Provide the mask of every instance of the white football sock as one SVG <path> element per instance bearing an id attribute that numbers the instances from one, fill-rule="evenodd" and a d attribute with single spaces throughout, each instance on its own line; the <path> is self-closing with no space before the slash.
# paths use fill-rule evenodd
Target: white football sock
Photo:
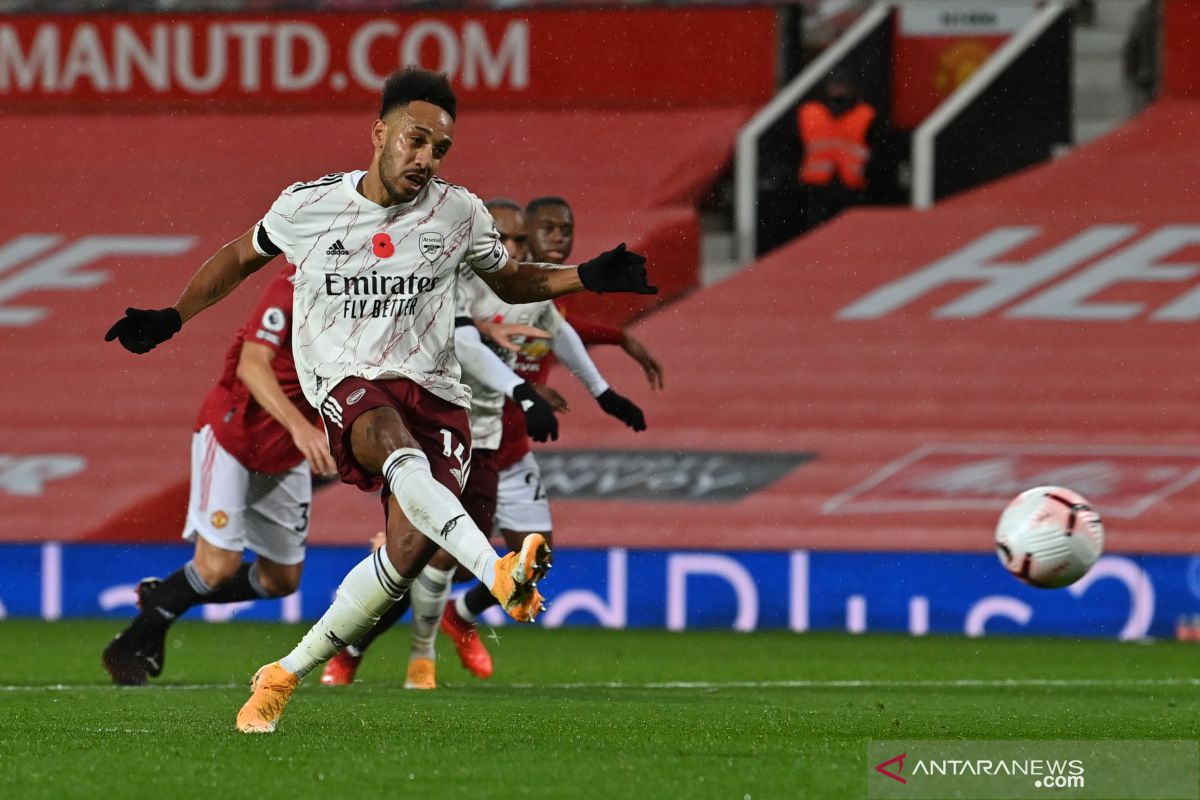
<path id="1" fill-rule="evenodd" d="M 412 619 L 411 656 L 432 659 L 435 655 L 435 643 L 441 617 L 451 590 L 451 584 L 456 566 L 444 571 L 431 566 L 426 566 L 411 588 Z"/>
<path id="2" fill-rule="evenodd" d="M 343 580 L 330 607 L 303 638 L 293 651 L 280 662 L 283 668 L 301 678 L 372 628 L 384 611 L 401 598 L 414 581 L 400 576 L 386 555 L 386 548 L 380 548 L 349 571 Z"/>
<path id="3" fill-rule="evenodd" d="M 444 549 L 488 587 L 494 586 L 495 578 L 495 567 L 498 557 L 484 534 L 471 519 L 456 496 L 433 477 L 428 460 L 423 452 L 414 448 L 401 448 L 392 452 L 384 463 L 382 472 L 406 517 L 421 533 Z"/>

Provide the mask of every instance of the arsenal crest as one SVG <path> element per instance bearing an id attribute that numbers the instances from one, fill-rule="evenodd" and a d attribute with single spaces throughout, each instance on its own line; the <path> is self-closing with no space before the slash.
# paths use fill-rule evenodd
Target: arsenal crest
<path id="1" fill-rule="evenodd" d="M 419 239 L 419 246 L 421 254 L 426 260 L 432 262 L 438 259 L 442 255 L 443 249 L 443 238 L 441 234 L 436 232 L 429 232 L 420 234 Z"/>

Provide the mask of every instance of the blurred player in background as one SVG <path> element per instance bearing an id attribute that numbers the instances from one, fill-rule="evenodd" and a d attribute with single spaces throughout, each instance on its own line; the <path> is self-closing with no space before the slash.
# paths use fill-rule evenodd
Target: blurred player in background
<path id="1" fill-rule="evenodd" d="M 165 635 L 174 620 L 195 605 L 234 602 L 285 596 L 297 590 L 303 566 L 312 494 L 312 471 L 332 476 L 336 471 L 317 412 L 304 399 L 292 354 L 291 333 L 294 266 L 288 265 L 268 285 L 247 323 L 241 328 L 227 354 L 223 373 L 201 407 L 193 436 L 191 485 L 184 538 L 195 543 L 194 558 L 166 579 L 144 579 L 136 588 L 140 613 L 105 649 L 101 661 L 118 685 L 140 685 L 163 671 Z M 243 563 L 244 548 L 258 554 L 254 563 Z"/>
<path id="2" fill-rule="evenodd" d="M 173 307 L 151 311 L 130 308 L 109 334 L 132 352 L 146 352 L 178 332 L 183 323 L 227 294 L 281 252 L 296 265 L 294 351 L 304 396 L 322 413 L 342 479 L 368 492 L 384 487 L 388 543 L 347 573 L 330 608 L 286 657 L 261 667 L 252 681 L 252 695 L 237 715 L 237 730 L 248 733 L 272 732 L 301 678 L 372 627 L 384 611 L 403 596 L 440 545 L 489 587 L 509 615 L 531 623 L 544 605 L 536 584 L 549 564 L 549 549 L 543 537 L 531 536 L 501 560 L 458 499 L 470 471 L 469 390 L 462 384 L 453 346 L 458 269 L 465 264 L 500 296 L 513 303 L 535 302 L 579 291 L 656 293 L 646 280 L 645 258 L 620 246 L 574 268 L 513 261 L 500 243 L 491 215 L 469 191 L 435 178 L 453 143 L 457 99 L 445 75 L 410 67 L 390 75 L 383 88 L 380 111 L 369 132 L 374 151 L 368 170 L 333 174 L 285 189 L 262 220 L 204 262 Z"/>
<path id="3" fill-rule="evenodd" d="M 465 494 L 474 500 L 473 516 L 482 529 L 489 531 L 495 514 L 506 542 L 518 541 L 532 532 L 551 538 L 549 506 L 528 440 L 557 439 L 557 422 L 543 410 L 567 412 L 566 399 L 544 383 L 549 372 L 541 367 L 552 355 L 563 361 L 604 408 L 636 431 L 646 429 L 642 410 L 609 387 L 586 352 L 581 338 L 551 302 L 512 306 L 500 300 L 477 280 L 464 280 L 456 348 L 473 395 L 471 417 L 475 446 L 472 475 Z M 443 630 L 454 642 L 464 666 L 478 677 L 487 678 L 494 672 L 491 657 L 478 638 L 475 619 L 494 604 L 488 589 L 479 583 L 450 606 L 437 606 Z M 412 646 L 405 685 L 410 688 L 435 689 L 435 607 L 417 608 L 418 588 L 414 588 Z M 386 613 L 369 633 L 328 663 L 321 679 L 326 686 L 351 684 L 365 652 L 374 640 L 401 618 L 405 609 L 399 605 Z M 515 260 L 528 257 L 529 226 L 520 205 L 501 197 L 487 203 L 504 246 Z M 485 347 L 478 331 L 511 324 L 527 324 L 550 331 L 550 341 L 529 338 L 517 353 L 494 353 Z M 571 211 L 560 198 L 551 198 L 541 206 L 553 209 L 556 230 L 544 238 L 554 246 L 540 252 L 547 263 L 563 263 L 574 245 Z M 430 563 L 442 571 L 430 577 L 445 605 L 454 571 L 453 561 L 438 556 Z M 592 324 L 614 343 L 622 338 L 622 332 Z M 647 354 L 661 386 L 662 368 Z"/>
<path id="4" fill-rule="evenodd" d="M 504 407 L 502 439 L 496 459 L 499 476 L 496 522 L 506 542 L 520 539 L 524 534 L 536 532 L 552 538 L 552 519 L 538 464 L 534 458 L 524 416 L 517 405 L 510 401 Z M 540 197 L 529 202 L 524 211 L 530 258 L 540 263 L 565 264 L 573 249 L 575 222 L 570 204 L 562 197 Z M 446 607 L 441 627 L 454 642 L 464 667 L 480 678 L 488 678 L 493 672 L 492 660 L 476 631 L 478 617 L 495 604 L 477 585 Z M 642 367 L 652 391 L 663 388 L 665 374 L 661 365 L 641 342 L 624 331 L 570 316 L 563 324 L 571 336 L 588 344 L 618 344 Z M 562 360 L 558 346 L 550 353 L 536 341 L 519 352 L 512 369 L 540 391 L 557 410 L 567 410 L 557 404 L 547 384 L 554 356 Z M 604 412 L 616 417 L 637 432 L 646 428 L 642 409 L 609 388 L 602 378 L 594 383 L 582 378 Z"/>
<path id="5" fill-rule="evenodd" d="M 568 202 L 561 197 L 547 196 L 531 200 L 525 210 L 527 241 L 530 259 L 541 263 L 565 264 L 573 249 L 575 226 L 573 211 Z M 599 324 L 568 313 L 561 301 L 558 306 L 587 345 L 618 345 L 641 366 L 652 391 L 663 389 L 665 373 L 661 365 L 641 342 L 626 330 Z M 546 370 L 552 365 L 553 359 L 540 362 Z M 521 361 L 517 370 L 524 372 Z"/>

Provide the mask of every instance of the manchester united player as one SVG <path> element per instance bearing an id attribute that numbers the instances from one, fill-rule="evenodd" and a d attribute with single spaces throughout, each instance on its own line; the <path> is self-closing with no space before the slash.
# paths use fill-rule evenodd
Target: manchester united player
<path id="1" fill-rule="evenodd" d="M 303 566 L 312 490 L 310 467 L 322 475 L 336 472 L 317 413 L 303 397 L 291 350 L 292 280 L 295 268 L 288 264 L 267 286 L 259 303 L 229 349 L 221 377 L 205 399 L 198 416 L 192 446 L 192 478 L 184 538 L 195 543 L 194 558 L 165 580 L 145 579 L 136 587 L 141 613 L 103 650 L 102 662 L 117 684 L 140 685 L 163 672 L 167 629 L 178 616 L 197 604 L 234 602 L 289 595 L 297 589 Z M 258 555 L 253 564 L 243 563 L 242 552 L 247 548 Z"/>
<path id="2" fill-rule="evenodd" d="M 212 256 L 193 277 L 173 307 L 152 311 L 130 309 L 108 334 L 133 352 L 146 352 L 178 332 L 184 322 L 227 294 L 280 252 L 296 265 L 294 349 L 301 385 L 309 402 L 321 411 L 342 479 L 370 492 L 383 486 L 387 507 L 387 545 L 347 573 L 330 608 L 290 654 L 257 670 L 251 696 L 238 714 L 237 728 L 246 733 L 271 732 L 303 676 L 371 628 L 382 612 L 403 595 L 440 545 L 488 586 L 517 621 L 531 622 L 543 607 L 536 583 L 548 567 L 549 549 L 543 537 L 529 536 L 518 550 L 500 559 L 457 497 L 470 472 L 469 391 L 461 382 L 453 344 L 458 267 L 467 264 L 500 296 L 513 303 L 535 302 L 579 291 L 656 293 L 646 282 L 645 259 L 620 246 L 574 268 L 514 261 L 500 243 L 490 215 L 470 192 L 435 178 L 453 143 L 456 99 L 445 76 L 410 67 L 392 75 L 384 85 L 379 115 L 369 130 L 374 153 L 368 170 L 334 174 L 285 189 L 262 220 Z"/>
<path id="3" fill-rule="evenodd" d="M 527 204 L 525 212 L 530 257 L 539 263 L 564 264 L 573 250 L 575 222 L 572 208 L 564 198 L 553 196 L 534 198 Z M 562 304 L 558 305 L 587 345 L 618 345 L 641 366 L 652 391 L 664 388 L 664 371 L 661 365 L 643 344 L 626 330 L 598 324 L 566 312 Z M 542 366 L 548 370 L 553 361 L 543 361 Z"/>

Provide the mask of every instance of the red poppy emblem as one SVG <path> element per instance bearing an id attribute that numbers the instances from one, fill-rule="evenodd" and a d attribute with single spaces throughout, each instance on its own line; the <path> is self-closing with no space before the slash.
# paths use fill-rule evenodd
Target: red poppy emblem
<path id="1" fill-rule="evenodd" d="M 385 232 L 376 233 L 372 238 L 372 242 L 373 252 L 376 257 L 383 259 L 391 257 L 395 251 L 395 247 L 389 234 Z"/>

